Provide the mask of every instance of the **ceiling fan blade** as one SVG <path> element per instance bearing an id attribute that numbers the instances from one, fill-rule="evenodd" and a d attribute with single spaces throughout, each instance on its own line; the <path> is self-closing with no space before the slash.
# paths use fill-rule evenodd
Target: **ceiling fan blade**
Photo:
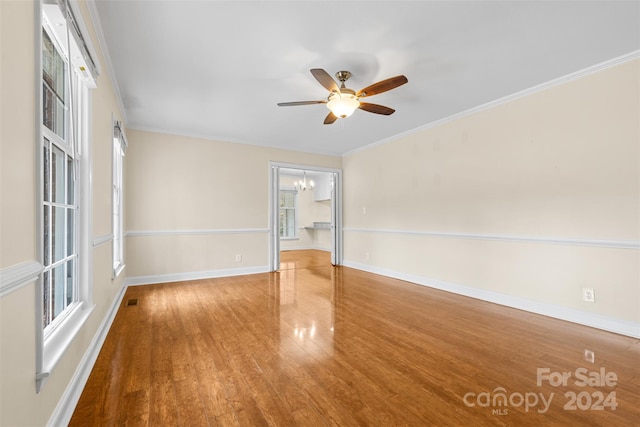
<path id="1" fill-rule="evenodd" d="M 361 102 L 359 108 L 365 111 L 378 114 L 386 115 L 390 115 L 394 113 L 395 111 L 394 109 L 384 106 L 376 104 Z"/>
<path id="2" fill-rule="evenodd" d="M 403 75 L 398 76 L 389 78 L 373 84 L 365 88 L 360 90 L 357 94 L 358 97 L 370 96 L 385 92 L 407 83 L 408 79 Z"/>
<path id="3" fill-rule="evenodd" d="M 339 88 L 336 82 L 324 69 L 317 68 L 315 69 L 311 69 L 310 71 L 317 81 L 330 92 L 340 92 Z"/>
<path id="4" fill-rule="evenodd" d="M 306 105 L 319 104 L 323 104 L 327 102 L 328 101 L 323 100 L 321 101 L 306 101 L 286 102 L 279 103 L 276 105 L 281 106 L 295 106 Z"/>
<path id="5" fill-rule="evenodd" d="M 334 123 L 337 119 L 339 117 L 335 116 L 332 112 L 329 112 L 324 121 L 324 124 L 330 124 Z"/>

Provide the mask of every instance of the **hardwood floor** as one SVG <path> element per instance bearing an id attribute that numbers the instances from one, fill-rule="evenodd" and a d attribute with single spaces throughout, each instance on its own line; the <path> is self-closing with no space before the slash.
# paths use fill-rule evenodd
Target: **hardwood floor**
<path id="1" fill-rule="evenodd" d="M 327 253 L 315 251 L 283 252 L 281 272 L 129 288 L 71 420 L 71 426 L 125 425 L 180 426 L 236 425 L 311 426 L 479 425 L 504 426 L 577 425 L 628 426 L 640 424 L 640 340 L 630 338 L 347 268 L 330 266 Z M 562 373 L 570 373 L 565 385 L 561 383 Z M 137 299 L 137 305 L 125 306 L 130 299 Z M 593 362 L 588 361 L 589 351 L 596 355 Z"/>

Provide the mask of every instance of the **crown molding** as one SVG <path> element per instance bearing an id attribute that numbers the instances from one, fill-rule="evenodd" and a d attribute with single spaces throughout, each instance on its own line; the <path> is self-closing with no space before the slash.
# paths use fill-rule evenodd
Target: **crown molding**
<path id="1" fill-rule="evenodd" d="M 389 137 L 381 140 L 347 152 L 342 155 L 343 158 L 347 156 L 415 134 L 459 119 L 510 102 L 581 78 L 640 58 L 640 50 L 637 50 L 617 57 L 549 81 L 514 93 L 449 116 L 443 118 L 418 127 Z"/>

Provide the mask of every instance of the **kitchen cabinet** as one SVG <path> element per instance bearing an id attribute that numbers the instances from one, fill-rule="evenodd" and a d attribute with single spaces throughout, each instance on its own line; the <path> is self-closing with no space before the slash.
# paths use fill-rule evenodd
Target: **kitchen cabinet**
<path id="1" fill-rule="evenodd" d="M 315 186 L 314 191 L 314 201 L 323 201 L 331 199 L 332 181 L 332 175 L 327 173 L 328 174 L 322 174 L 315 178 L 314 181 Z"/>

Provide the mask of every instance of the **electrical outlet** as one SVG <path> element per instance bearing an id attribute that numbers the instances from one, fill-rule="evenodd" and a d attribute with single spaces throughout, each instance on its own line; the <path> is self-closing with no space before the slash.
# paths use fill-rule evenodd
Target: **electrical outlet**
<path id="1" fill-rule="evenodd" d="M 363 207 L 362 209 L 362 213 L 363 215 L 366 214 L 366 207 Z"/>
<path id="2" fill-rule="evenodd" d="M 236 254 L 235 257 L 235 261 L 237 262 L 241 262 L 242 260 L 242 254 Z"/>
<path id="3" fill-rule="evenodd" d="M 365 260 L 368 261 L 370 260 L 370 256 L 369 252 L 366 252 L 365 255 Z"/>
<path id="4" fill-rule="evenodd" d="M 595 294 L 593 289 L 591 288 L 584 288 L 583 287 L 582 292 L 583 301 L 588 302 L 595 302 Z"/>

